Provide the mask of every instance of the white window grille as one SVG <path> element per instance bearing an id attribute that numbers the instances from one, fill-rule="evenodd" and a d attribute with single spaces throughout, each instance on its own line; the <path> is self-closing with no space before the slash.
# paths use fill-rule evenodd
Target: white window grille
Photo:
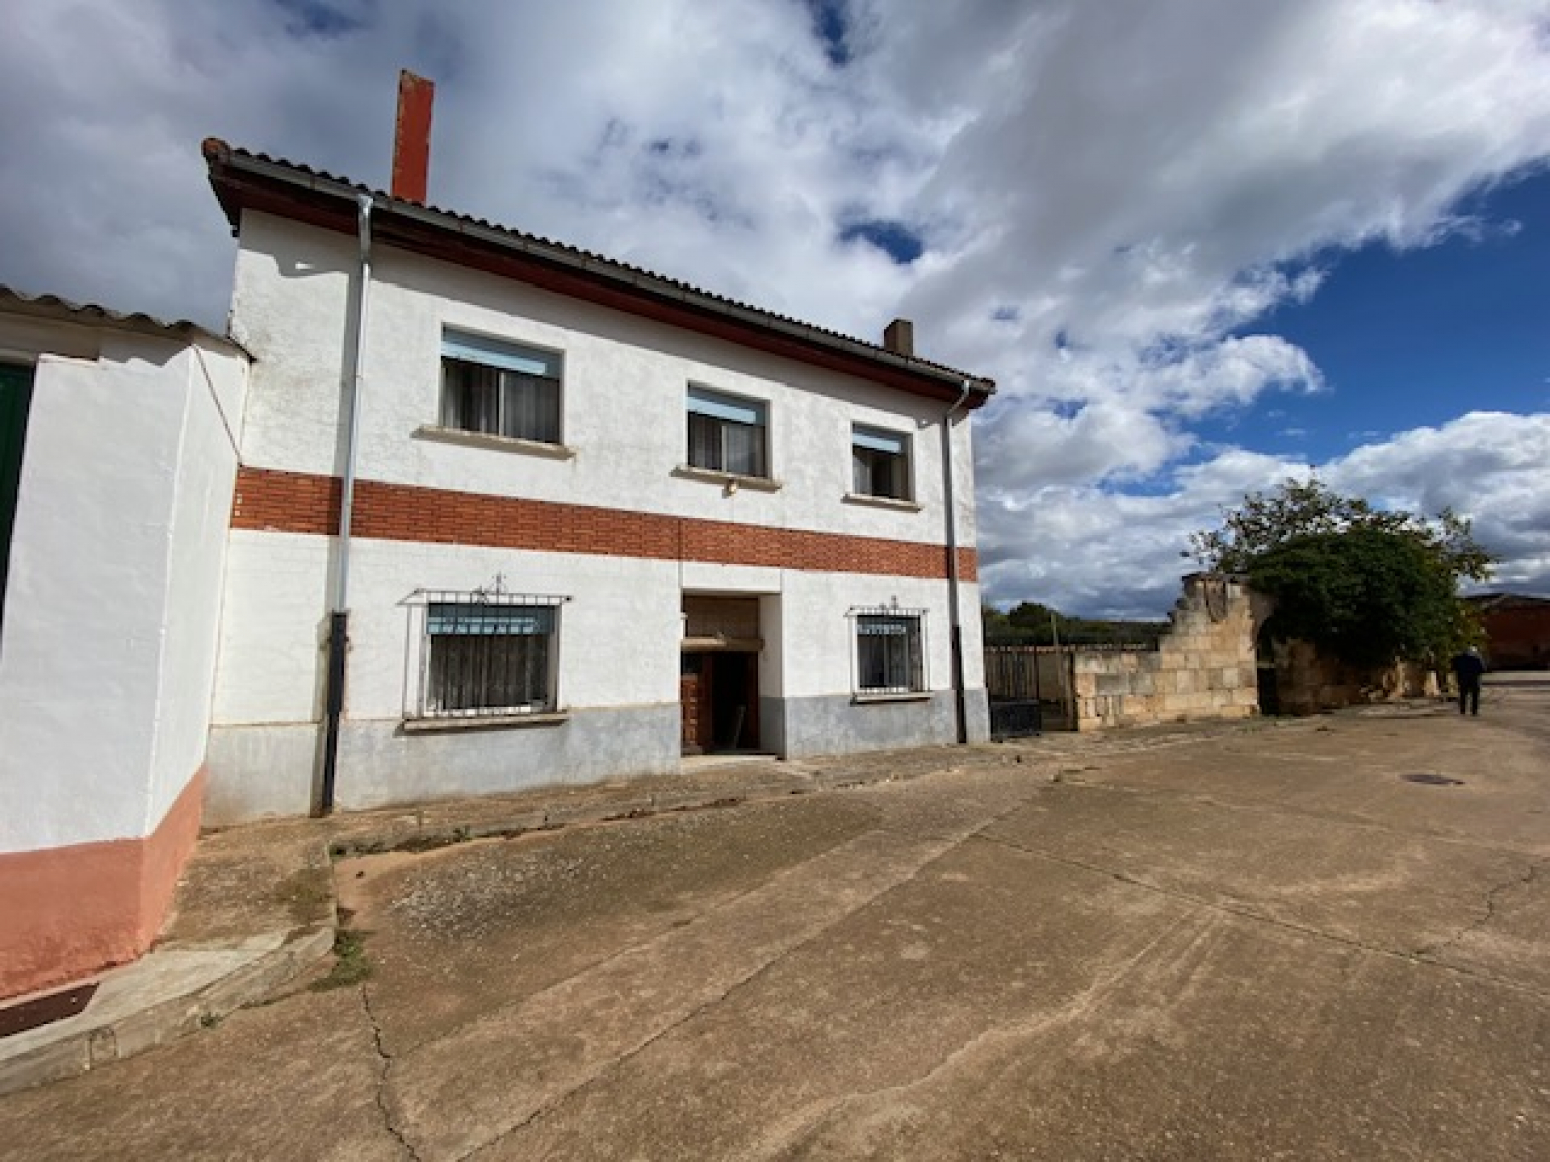
<path id="1" fill-rule="evenodd" d="M 687 395 L 687 423 L 688 465 L 697 468 L 765 479 L 769 476 L 767 407 L 765 403 L 722 394 L 691 385 Z"/>
<path id="2" fill-rule="evenodd" d="M 888 607 L 854 609 L 850 612 L 855 628 L 855 689 L 858 694 L 872 695 L 917 693 L 926 691 L 924 610 L 908 610 Z"/>
<path id="3" fill-rule="evenodd" d="M 854 424 L 852 442 L 853 492 L 858 495 L 901 500 L 911 500 L 909 445 L 909 435 Z"/>
<path id="4" fill-rule="evenodd" d="M 555 712 L 559 613 L 564 597 L 479 591 L 433 591 L 423 593 L 423 628 L 417 716 L 425 718 L 458 718 Z"/>
<path id="5" fill-rule="evenodd" d="M 448 329 L 442 342 L 442 381 L 439 424 L 446 428 L 550 444 L 560 444 L 561 378 L 562 360 L 560 355 Z"/>

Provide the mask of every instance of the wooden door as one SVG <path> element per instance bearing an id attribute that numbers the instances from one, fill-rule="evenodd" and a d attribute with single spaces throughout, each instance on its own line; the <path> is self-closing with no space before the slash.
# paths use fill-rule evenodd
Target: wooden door
<path id="1" fill-rule="evenodd" d="M 710 701 L 713 660 L 712 655 L 705 653 L 684 653 L 681 657 L 680 692 L 682 729 L 681 733 L 682 753 L 689 755 L 705 753 L 712 746 L 712 717 Z"/>

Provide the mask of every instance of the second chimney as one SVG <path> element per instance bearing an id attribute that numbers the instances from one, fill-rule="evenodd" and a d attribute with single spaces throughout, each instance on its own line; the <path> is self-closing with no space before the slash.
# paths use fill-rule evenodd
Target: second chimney
<path id="1" fill-rule="evenodd" d="M 429 155 L 434 82 L 403 69 L 400 73 L 391 187 L 392 197 L 423 203 L 427 200 Z"/>
<path id="2" fill-rule="evenodd" d="M 899 318 L 892 321 L 884 331 L 883 345 L 886 350 L 907 357 L 914 357 L 913 324 L 910 320 Z"/>

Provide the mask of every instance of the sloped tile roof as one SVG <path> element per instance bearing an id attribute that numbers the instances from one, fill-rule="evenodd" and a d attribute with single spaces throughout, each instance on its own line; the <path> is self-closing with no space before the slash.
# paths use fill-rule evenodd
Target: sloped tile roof
<path id="1" fill-rule="evenodd" d="M 215 342 L 238 351 L 243 349 L 234 340 L 186 319 L 167 321 L 143 312 L 122 312 L 94 303 L 79 303 L 50 293 L 30 294 L 0 284 L 0 311 L 38 317 L 109 326 L 144 333 L 160 334 L 187 340 L 197 338 Z"/>
<path id="2" fill-rule="evenodd" d="M 995 390 L 994 381 L 915 356 L 907 356 L 869 342 L 698 288 L 692 284 L 564 243 L 468 215 L 400 198 L 341 176 L 280 158 L 231 146 L 219 139 L 209 138 L 202 144 L 212 185 L 235 233 L 243 209 L 253 207 L 307 219 L 301 208 L 309 204 L 318 212 L 323 202 L 340 203 L 341 199 L 371 198 L 374 216 L 395 215 L 425 232 L 453 235 L 468 243 L 507 251 L 533 262 L 560 265 L 577 277 L 608 285 L 623 294 L 670 301 L 687 311 L 720 317 L 728 326 L 768 332 L 789 342 L 828 350 L 853 362 L 869 363 L 948 386 L 953 395 L 968 383 L 970 408 L 982 405 Z"/>

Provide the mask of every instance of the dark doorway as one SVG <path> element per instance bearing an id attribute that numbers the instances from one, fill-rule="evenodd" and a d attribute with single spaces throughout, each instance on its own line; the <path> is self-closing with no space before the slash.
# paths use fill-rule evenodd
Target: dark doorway
<path id="1" fill-rule="evenodd" d="M 1274 660 L 1273 640 L 1268 621 L 1260 630 L 1256 639 L 1256 673 L 1259 708 L 1261 716 L 1277 716 L 1281 714 L 1277 669 Z"/>
<path id="2" fill-rule="evenodd" d="M 740 750 L 756 750 L 759 744 L 757 653 L 735 651 L 695 651 L 682 654 L 680 677 L 683 753 L 687 755 Z"/>
<path id="3" fill-rule="evenodd" d="M 729 652 L 713 655 L 713 680 L 711 684 L 711 719 L 712 749 L 726 751 L 757 748 L 756 712 L 757 708 L 756 655 Z"/>
<path id="4" fill-rule="evenodd" d="M 12 532 L 17 505 L 26 429 L 32 391 L 32 372 L 30 368 L 0 364 L 0 626 L 3 626 L 5 596 Z"/>

